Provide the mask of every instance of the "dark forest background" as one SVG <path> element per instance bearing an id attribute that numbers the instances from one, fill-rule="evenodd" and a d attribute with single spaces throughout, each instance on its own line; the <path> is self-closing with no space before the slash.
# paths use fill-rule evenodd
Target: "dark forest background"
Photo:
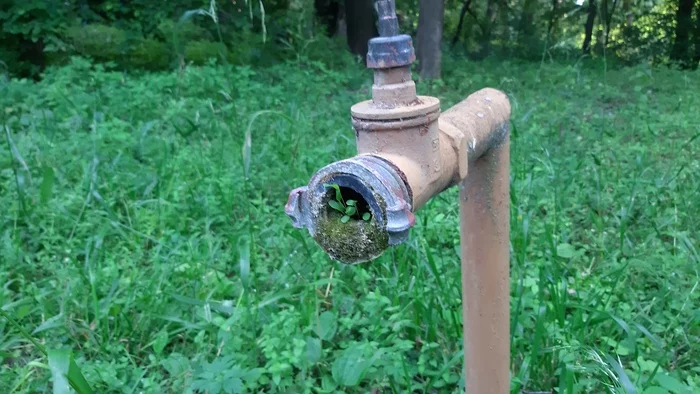
<path id="1" fill-rule="evenodd" d="M 65 64 L 70 56 L 80 55 L 124 69 L 170 70 L 188 64 L 203 64 L 214 58 L 236 65 L 265 66 L 292 58 L 322 59 L 332 58 L 334 51 L 348 50 L 361 56 L 365 53 L 367 40 L 376 34 L 373 0 L 238 0 L 218 1 L 186 0 L 164 1 L 140 0 L 0 0 L 0 71 L 19 76 L 36 76 L 48 66 Z M 402 30 L 415 37 L 419 57 L 439 63 L 424 67 L 423 78 L 440 76 L 439 58 L 434 50 L 450 48 L 475 60 L 498 56 L 538 61 L 545 59 L 574 59 L 578 57 L 603 57 L 611 64 L 629 65 L 644 62 L 656 64 L 675 64 L 685 68 L 696 68 L 700 60 L 700 1 L 690 0 L 397 0 L 397 7 Z M 442 46 L 426 37 L 439 28 Z"/>

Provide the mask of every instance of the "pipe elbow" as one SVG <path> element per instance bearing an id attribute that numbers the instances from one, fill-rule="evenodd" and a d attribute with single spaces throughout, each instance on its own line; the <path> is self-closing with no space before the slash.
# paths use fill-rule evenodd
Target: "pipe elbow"
<path id="1" fill-rule="evenodd" d="M 479 158 L 487 151 L 499 145 L 508 138 L 511 109 L 507 94 L 495 89 L 486 88 L 476 92 L 440 115 L 437 121 L 431 119 L 424 133 L 407 129 L 399 130 L 401 134 L 399 148 L 384 149 L 375 154 L 386 159 L 399 169 L 412 192 L 412 209 L 416 211 L 426 204 L 431 198 L 448 188 L 455 185 L 467 177 L 469 164 Z M 413 144 L 430 149 L 407 148 Z M 433 136 L 426 140 L 420 138 L 422 134 Z"/>
<path id="2" fill-rule="evenodd" d="M 508 137 L 511 108 L 509 100 L 505 93 L 496 89 L 486 88 L 474 93 L 461 102 L 455 105 L 443 113 L 440 118 L 440 130 L 449 136 L 455 142 L 456 147 L 466 145 L 467 161 L 472 163 L 490 149 L 499 145 Z"/>
<path id="3" fill-rule="evenodd" d="M 408 232 L 415 223 L 414 213 L 436 195 L 467 177 L 469 163 L 475 161 L 487 151 L 507 139 L 510 105 L 506 95 L 494 89 L 482 89 L 440 115 L 438 98 L 420 96 L 412 105 L 393 108 L 381 108 L 370 102 L 359 103 L 352 109 L 359 156 L 327 165 L 314 175 L 307 186 L 293 190 L 284 209 L 296 228 L 306 228 L 315 240 L 331 258 L 350 265 L 371 260 L 382 254 L 388 247 L 402 243 L 408 238 Z"/>

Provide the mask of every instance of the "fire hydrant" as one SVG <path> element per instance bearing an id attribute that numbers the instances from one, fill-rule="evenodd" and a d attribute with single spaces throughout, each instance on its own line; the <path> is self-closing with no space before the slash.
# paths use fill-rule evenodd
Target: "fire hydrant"
<path id="1" fill-rule="evenodd" d="M 355 104 L 351 110 L 358 151 L 358 156 L 327 165 L 314 174 L 308 185 L 292 191 L 285 209 L 296 228 L 305 228 L 330 257 L 343 263 L 354 264 L 369 261 L 381 255 L 388 247 L 405 242 L 415 222 L 414 214 L 429 200 L 447 188 L 459 185 L 460 222 L 465 364 L 465 385 L 468 393 L 508 393 L 510 387 L 509 364 L 510 347 L 509 338 L 509 134 L 510 104 L 505 93 L 489 88 L 480 90 L 441 114 L 439 98 L 417 95 L 410 69 L 415 57 L 411 36 L 399 34 L 394 0 L 378 0 L 377 4 L 380 37 L 370 39 L 366 65 L 375 71 L 372 99 Z M 354 212 L 367 214 L 343 220 L 332 205 L 338 193 L 353 201 Z"/>

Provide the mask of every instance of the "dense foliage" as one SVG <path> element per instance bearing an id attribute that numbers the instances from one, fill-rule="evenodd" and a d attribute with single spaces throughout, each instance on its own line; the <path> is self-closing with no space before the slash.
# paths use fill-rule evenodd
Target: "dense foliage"
<path id="1" fill-rule="evenodd" d="M 169 1 L 130 1 L 108 0 L 96 1 L 74 0 L 63 1 L 51 0 L 30 0 L 26 1 L 0 0 L 0 58 L 9 71 L 34 74 L 49 64 L 65 64 L 72 53 L 87 56 L 102 62 L 111 62 L 122 68 L 162 69 L 176 66 L 182 62 L 201 64 L 212 58 L 225 58 L 236 64 L 247 64 L 260 55 L 252 52 L 265 52 L 262 30 L 272 29 L 268 34 L 276 34 L 279 28 L 288 29 L 294 24 L 287 20 L 295 15 L 294 0 L 257 2 L 242 0 L 227 2 L 187 0 Z M 280 10 L 284 10 L 283 22 L 264 26 L 264 17 L 278 18 Z M 241 43 L 244 49 L 237 48 Z"/>
<path id="2" fill-rule="evenodd" d="M 342 0 L 178 0 L 174 1 L 66 0 L 0 0 L 0 67 L 14 75 L 37 75 L 49 64 L 67 64 L 70 55 L 77 54 L 124 69 L 173 69 L 188 63 L 203 64 L 213 57 L 235 65 L 269 65 L 298 56 L 325 31 L 334 35 L 349 33 L 356 25 L 345 20 Z M 585 53 L 628 64 L 643 62 L 664 63 L 675 60 L 688 67 L 696 67 L 700 58 L 700 4 L 692 8 L 694 0 L 483 0 L 445 0 L 445 43 L 476 58 L 497 55 L 530 59 L 580 57 L 582 44 Z M 418 0 L 398 0 L 398 10 L 403 30 L 415 34 L 418 21 Z M 691 4 L 684 17 L 677 15 L 679 2 Z M 359 17 L 375 20 L 371 12 L 361 12 Z"/>
<path id="3" fill-rule="evenodd" d="M 304 184 L 320 165 L 355 153 L 347 108 L 368 95 L 372 76 L 349 56 L 334 56 L 334 63 L 303 59 L 263 69 L 212 64 L 138 76 L 108 70 L 85 59 L 74 58 L 64 68 L 49 68 L 42 81 L 0 80 L 0 123 L 5 143 L 0 160 L 0 305 L 47 348 L 71 348 L 96 393 L 206 392 L 211 393 L 453 392 L 463 384 L 456 190 L 449 191 L 423 209 L 409 241 L 370 264 L 346 267 L 330 262 L 307 235 L 292 228 L 282 211 L 289 189 Z M 478 88 L 489 86 L 507 91 L 513 104 L 512 243 L 512 392 L 603 393 L 687 393 L 700 391 L 700 257 L 699 253 L 700 131 L 700 85 L 697 73 L 639 67 L 615 72 L 582 61 L 570 66 L 508 62 L 473 63 L 450 55 L 443 80 L 419 85 L 422 93 L 440 96 L 445 109 Z M 5 392 L 50 393 L 46 359 L 4 320 L 0 318 L 0 386 Z M 249 133 L 250 149 L 242 149 Z"/>

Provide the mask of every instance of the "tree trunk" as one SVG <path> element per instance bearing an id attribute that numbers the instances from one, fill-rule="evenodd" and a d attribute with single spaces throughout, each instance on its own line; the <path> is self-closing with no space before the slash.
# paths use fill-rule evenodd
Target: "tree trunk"
<path id="1" fill-rule="evenodd" d="M 521 54 L 528 58 L 535 54 L 538 38 L 536 32 L 535 17 L 535 13 L 538 7 L 538 3 L 537 0 L 525 0 L 523 5 L 522 12 L 519 23 L 519 45 Z"/>
<path id="2" fill-rule="evenodd" d="M 612 9 L 608 9 L 608 0 L 604 0 L 604 5 L 605 13 L 604 11 L 605 19 L 605 31 L 603 47 L 606 48 L 608 47 L 610 31 L 612 26 L 613 22 L 614 15 L 618 4 L 618 0 L 613 0 L 612 5 Z"/>
<path id="3" fill-rule="evenodd" d="M 441 44 L 443 32 L 444 6 L 444 0 L 420 0 L 419 9 L 419 17 L 417 39 L 417 56 L 419 60 L 421 78 L 426 79 L 431 79 L 440 78 L 441 74 Z"/>
<path id="4" fill-rule="evenodd" d="M 700 62 L 700 6 L 695 9 L 696 16 L 695 14 L 695 22 L 696 22 L 694 34 L 694 42 L 695 46 L 694 59 L 694 67 L 697 67 Z"/>
<path id="5" fill-rule="evenodd" d="M 347 42 L 352 53 L 363 56 L 367 55 L 368 44 L 368 40 L 378 35 L 375 22 L 376 18 L 372 0 L 345 0 L 345 12 L 347 28 Z"/>
<path id="6" fill-rule="evenodd" d="M 679 0 L 679 4 L 676 16 L 676 21 L 675 38 L 671 53 L 671 59 L 678 62 L 682 68 L 690 68 L 692 65 L 692 60 L 690 54 L 691 44 L 690 39 L 693 28 L 693 24 L 692 13 L 694 4 L 694 0 Z"/>
<path id="7" fill-rule="evenodd" d="M 23 69 L 20 75 L 24 76 L 29 76 L 37 80 L 40 78 L 40 74 L 45 70 L 46 64 L 46 59 L 43 39 L 39 38 L 35 43 L 23 37 L 20 37 L 18 41 L 20 42 L 19 47 L 19 57 L 20 65 L 25 64 L 29 66 L 25 73 Z"/>
<path id="8" fill-rule="evenodd" d="M 483 59 L 489 56 L 491 51 L 491 44 L 492 34 L 494 22 L 496 15 L 496 0 L 487 0 L 486 16 L 486 20 L 484 25 L 482 28 L 482 45 L 480 53 L 478 57 L 481 59 Z"/>
<path id="9" fill-rule="evenodd" d="M 326 33 L 330 36 L 334 36 L 337 32 L 340 13 L 339 0 L 314 0 L 314 5 L 316 16 L 321 23 L 326 27 Z"/>
<path id="10" fill-rule="evenodd" d="M 344 2 L 339 1 L 338 12 L 338 20 L 336 32 L 336 36 L 345 39 L 347 42 L 347 18 L 346 16 Z"/>
<path id="11" fill-rule="evenodd" d="M 549 22 L 548 24 L 547 37 L 548 42 L 550 39 L 555 26 L 558 20 L 558 7 L 559 1 L 557 0 L 552 0 L 551 12 Z"/>
<path id="12" fill-rule="evenodd" d="M 459 22 L 455 33 L 452 42 L 452 47 L 454 47 L 458 41 L 462 30 L 464 19 L 469 9 L 472 0 L 465 0 L 463 4 L 462 8 L 460 12 Z"/>
<path id="13" fill-rule="evenodd" d="M 552 34 L 554 30 L 556 24 L 558 20 L 558 6 L 559 0 L 552 0 L 551 7 L 545 40 L 544 48 L 542 54 L 541 61 L 543 62 L 547 53 L 549 52 L 550 44 L 552 40 Z"/>
<path id="14" fill-rule="evenodd" d="M 597 5 L 596 0 L 589 0 L 588 13 L 586 22 L 585 27 L 585 37 L 582 48 L 583 55 L 587 55 L 591 53 L 591 46 L 593 30 L 596 16 L 597 12 Z"/>

